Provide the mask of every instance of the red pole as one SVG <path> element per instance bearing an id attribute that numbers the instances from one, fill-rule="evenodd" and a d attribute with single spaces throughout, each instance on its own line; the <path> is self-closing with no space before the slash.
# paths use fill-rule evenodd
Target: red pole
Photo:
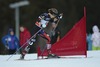
<path id="1" fill-rule="evenodd" d="M 84 5 L 84 15 L 85 25 L 85 29 L 86 27 L 86 7 Z M 86 48 L 86 53 L 85 51 L 86 57 L 87 59 L 87 44 L 85 44 Z M 85 32 L 86 34 L 86 31 Z M 85 36 L 86 38 L 86 35 Z"/>

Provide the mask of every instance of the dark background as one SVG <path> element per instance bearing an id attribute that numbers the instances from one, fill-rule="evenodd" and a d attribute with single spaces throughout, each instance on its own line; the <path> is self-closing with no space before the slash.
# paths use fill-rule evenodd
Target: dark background
<path id="1" fill-rule="evenodd" d="M 37 18 L 41 13 L 46 12 L 47 12 L 48 9 L 53 7 L 57 9 L 58 9 L 59 13 L 63 13 L 64 15 L 63 19 L 60 22 L 58 26 L 59 30 L 60 28 L 61 33 L 61 37 L 63 37 L 73 26 L 83 15 L 83 10 L 84 6 L 86 7 L 87 17 L 87 23 L 86 21 L 87 27 L 87 33 L 91 31 L 92 26 L 96 24 L 96 26 L 97 24 L 99 28 L 100 26 L 100 19 L 99 21 L 100 15 L 100 0 L 28 0 L 30 3 L 30 5 L 26 6 L 20 7 L 20 24 L 26 26 L 32 34 L 33 30 L 34 24 L 37 19 Z M 9 27 L 11 27 L 15 28 L 15 9 L 12 9 L 8 6 L 12 3 L 18 2 L 20 1 L 24 1 L 22 0 L 0 0 L 0 39 L 6 34 Z M 0 54 L 3 54 L 4 52 L 4 47 L 2 43 L 1 42 L 0 40 Z M 35 49 L 33 46 L 33 51 L 34 53 L 34 49 Z"/>

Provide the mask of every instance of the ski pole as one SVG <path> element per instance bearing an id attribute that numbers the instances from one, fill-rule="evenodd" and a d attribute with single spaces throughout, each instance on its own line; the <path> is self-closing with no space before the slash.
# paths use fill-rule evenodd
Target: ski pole
<path id="1" fill-rule="evenodd" d="M 7 60 L 7 61 L 15 54 L 27 43 L 34 37 L 42 30 L 42 28 L 38 31 L 29 39 L 17 50 L 16 51 L 15 53 L 10 56 Z"/>

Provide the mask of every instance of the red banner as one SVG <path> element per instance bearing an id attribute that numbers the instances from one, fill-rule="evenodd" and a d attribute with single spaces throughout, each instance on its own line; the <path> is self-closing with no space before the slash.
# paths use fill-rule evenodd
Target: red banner
<path id="1" fill-rule="evenodd" d="M 54 44 L 53 44 L 51 49 L 52 53 L 57 54 L 55 55 L 61 56 L 76 55 L 86 55 L 86 17 L 85 13 L 86 13 L 84 9 L 84 15 L 73 27 L 62 39 Z M 41 54 L 40 49 L 38 52 L 38 56 L 42 55 Z M 48 52 L 44 51 L 43 55 L 46 55 L 47 53 Z"/>

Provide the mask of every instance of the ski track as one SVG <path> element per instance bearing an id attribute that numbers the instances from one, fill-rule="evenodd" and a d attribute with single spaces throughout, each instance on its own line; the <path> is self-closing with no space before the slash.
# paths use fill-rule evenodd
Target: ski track
<path id="1" fill-rule="evenodd" d="M 100 51 L 88 51 L 87 54 L 87 58 L 86 58 L 82 56 L 69 56 L 60 58 L 56 59 L 58 58 L 48 59 L 39 59 L 38 61 L 37 56 L 37 54 L 28 54 L 25 56 L 25 60 L 16 60 L 20 58 L 20 55 L 15 55 L 11 57 L 7 62 L 7 59 L 12 55 L 0 55 L 0 67 L 100 67 Z"/>

